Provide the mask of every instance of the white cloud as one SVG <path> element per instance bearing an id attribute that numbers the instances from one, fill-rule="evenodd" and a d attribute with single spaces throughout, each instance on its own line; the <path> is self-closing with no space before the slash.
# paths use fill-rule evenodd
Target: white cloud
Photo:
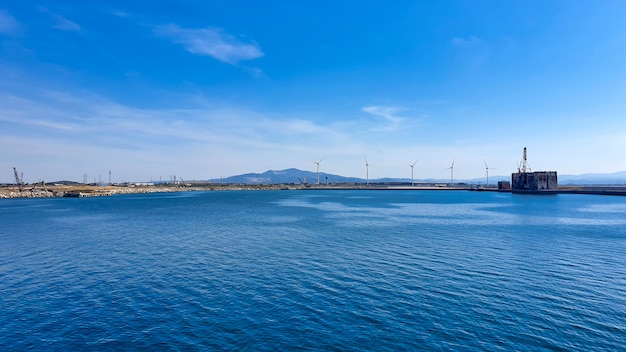
<path id="1" fill-rule="evenodd" d="M 381 131 L 395 131 L 399 126 L 401 122 L 405 120 L 404 118 L 396 116 L 396 114 L 404 109 L 396 107 L 378 106 L 367 106 L 362 108 L 362 111 L 366 112 L 375 116 L 381 117 L 385 119 L 387 124 L 379 127 L 374 130 Z"/>
<path id="2" fill-rule="evenodd" d="M 11 35 L 17 34 L 21 30 L 21 26 L 19 22 L 4 10 L 0 9 L 0 34 L 4 34 Z"/>
<path id="3" fill-rule="evenodd" d="M 170 38 L 175 42 L 184 46 L 186 50 L 194 54 L 210 56 L 221 61 L 234 65 L 241 61 L 256 59 L 263 56 L 264 54 L 256 43 L 243 43 L 233 36 L 224 32 L 220 29 L 213 28 L 195 29 L 188 29 L 182 28 L 174 24 L 170 24 L 157 27 L 155 31 L 158 35 Z"/>
<path id="4" fill-rule="evenodd" d="M 293 120 L 286 123 L 282 124 L 282 129 L 290 131 L 296 133 L 310 134 L 323 133 L 328 133 L 327 129 L 315 124 L 311 121 L 305 120 Z M 281 128 L 281 126 L 276 126 L 277 128 Z"/>

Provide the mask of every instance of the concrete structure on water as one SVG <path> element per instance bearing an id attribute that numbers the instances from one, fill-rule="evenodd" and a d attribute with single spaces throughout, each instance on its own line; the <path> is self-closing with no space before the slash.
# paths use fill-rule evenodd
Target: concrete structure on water
<path id="1" fill-rule="evenodd" d="M 554 190 L 558 189 L 558 180 L 556 171 L 538 171 L 536 172 L 518 172 L 512 174 L 511 189 L 512 193 L 539 193 L 545 190 Z"/>
<path id="2" fill-rule="evenodd" d="M 501 192 L 510 192 L 511 190 L 511 183 L 508 181 L 498 181 L 498 191 Z"/>
<path id="3" fill-rule="evenodd" d="M 531 172 L 527 162 L 527 149 L 523 148 L 523 156 L 518 172 L 512 174 L 511 183 L 511 191 L 514 193 L 539 193 L 548 190 L 554 190 L 558 189 L 558 180 L 556 171 L 541 171 Z"/>

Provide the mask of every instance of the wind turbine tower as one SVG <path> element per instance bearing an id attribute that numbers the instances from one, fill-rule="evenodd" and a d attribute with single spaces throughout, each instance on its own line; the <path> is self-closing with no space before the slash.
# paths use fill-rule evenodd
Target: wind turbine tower
<path id="1" fill-rule="evenodd" d="M 410 166 L 411 170 L 411 185 L 414 186 L 414 167 L 417 162 L 417 160 L 412 164 L 407 164 Z"/>
<path id="2" fill-rule="evenodd" d="M 366 175 L 366 186 L 370 185 L 369 184 L 368 170 L 369 166 L 366 156 L 364 157 L 365 159 Z"/>
<path id="3" fill-rule="evenodd" d="M 484 161 L 486 172 L 486 186 L 490 185 L 489 184 L 489 172 L 488 174 L 489 169 L 488 164 L 487 166 L 485 159 Z"/>
<path id="4" fill-rule="evenodd" d="M 449 167 L 451 174 L 451 184 L 455 183 L 454 182 L 453 179 L 454 165 L 455 159 L 453 159 L 451 166 L 452 167 Z"/>
<path id="5" fill-rule="evenodd" d="M 324 159 L 326 157 L 323 157 L 323 158 L 316 162 L 317 161 L 311 161 L 317 165 L 317 185 L 320 185 L 320 164 Z"/>

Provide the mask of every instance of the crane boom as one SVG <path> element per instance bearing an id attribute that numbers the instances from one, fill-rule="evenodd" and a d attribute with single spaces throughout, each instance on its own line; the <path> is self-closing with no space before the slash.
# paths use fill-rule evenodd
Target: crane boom
<path id="1" fill-rule="evenodd" d="M 20 192 L 24 191 L 23 190 L 23 181 L 21 180 L 15 167 L 13 168 L 16 181 L 16 183 L 18 187 Z"/>
<path id="2" fill-rule="evenodd" d="M 522 159 L 520 165 L 521 165 L 520 168 L 519 172 L 523 173 L 530 172 L 531 170 L 530 166 L 528 165 L 527 158 L 527 149 L 525 146 L 523 149 L 523 154 Z"/>

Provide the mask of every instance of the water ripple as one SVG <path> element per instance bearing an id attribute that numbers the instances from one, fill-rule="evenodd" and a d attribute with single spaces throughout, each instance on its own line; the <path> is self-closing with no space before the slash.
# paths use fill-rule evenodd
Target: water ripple
<path id="1" fill-rule="evenodd" d="M 5 350 L 248 350 L 263 351 L 286 350 L 492 350 L 497 351 L 620 350 L 626 330 L 626 281 L 621 273 L 626 272 L 626 232 L 621 214 L 626 207 L 623 199 L 586 196 L 522 197 L 484 192 L 203 192 L 186 197 L 148 195 L 64 200 L 29 200 L 14 207 L 0 206 L 3 225 L 0 232 L 0 346 Z"/>

